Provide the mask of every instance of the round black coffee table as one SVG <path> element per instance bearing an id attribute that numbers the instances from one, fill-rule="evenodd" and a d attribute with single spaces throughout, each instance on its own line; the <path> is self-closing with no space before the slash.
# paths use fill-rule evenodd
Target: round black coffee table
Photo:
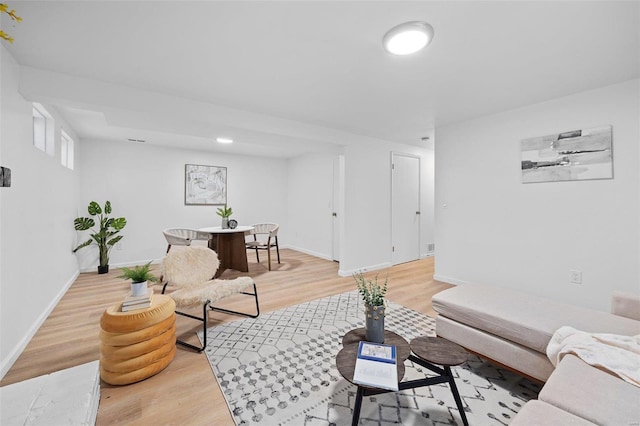
<path id="1" fill-rule="evenodd" d="M 357 386 L 357 390 L 352 419 L 352 425 L 357 425 L 359 418 L 363 396 L 369 396 L 389 392 L 388 390 L 361 385 L 353 382 L 353 378 L 359 345 L 359 341 L 365 341 L 365 328 L 359 328 L 346 333 L 342 340 L 343 348 L 338 353 L 336 357 L 336 365 L 341 375 L 349 382 Z M 404 338 L 393 332 L 385 330 L 384 335 L 384 345 L 392 345 L 396 346 L 397 372 L 398 381 L 400 382 L 404 376 L 405 370 L 404 361 L 408 358 L 411 353 L 410 345 Z"/>
<path id="2" fill-rule="evenodd" d="M 468 426 L 466 415 L 450 367 L 464 363 L 467 359 L 467 351 L 459 345 L 442 338 L 424 336 L 413 339 L 409 345 L 406 340 L 394 332 L 385 330 L 385 340 L 384 344 L 396 346 L 398 386 L 399 390 L 403 390 L 443 383 L 449 383 L 455 402 L 464 425 Z M 365 340 L 365 331 L 363 327 L 349 332 L 342 339 L 343 347 L 336 356 L 336 365 L 341 375 L 348 381 L 357 386 L 357 390 L 352 419 L 352 426 L 358 425 L 363 397 L 390 392 L 389 390 L 364 386 L 353 382 L 353 378 L 359 343 Z M 404 361 L 407 359 L 424 367 L 438 375 L 402 382 L 405 371 Z"/>
<path id="3" fill-rule="evenodd" d="M 336 356 L 336 366 L 343 377 L 348 381 L 353 383 L 353 377 L 359 344 L 360 341 L 364 341 L 364 328 L 359 328 L 351 331 L 343 337 L 343 347 Z M 411 352 L 409 344 L 405 339 L 395 333 L 385 330 L 385 345 L 396 345 L 397 369 L 398 381 L 402 380 L 405 371 L 404 362 L 409 356 Z M 366 386 L 355 384 L 360 388 L 365 388 Z"/>

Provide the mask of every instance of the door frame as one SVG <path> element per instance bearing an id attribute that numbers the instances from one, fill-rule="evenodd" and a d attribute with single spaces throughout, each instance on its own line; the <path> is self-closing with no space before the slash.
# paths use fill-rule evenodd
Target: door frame
<path id="1" fill-rule="evenodd" d="M 344 228 L 343 230 L 344 222 L 343 218 L 344 214 L 345 175 L 345 159 L 344 155 L 338 155 L 332 159 L 332 210 L 332 260 L 339 263 L 343 252 L 342 247 Z"/>

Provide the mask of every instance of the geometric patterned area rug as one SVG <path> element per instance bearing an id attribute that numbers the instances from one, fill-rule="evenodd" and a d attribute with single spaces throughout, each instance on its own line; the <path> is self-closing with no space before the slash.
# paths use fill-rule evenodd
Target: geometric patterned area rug
<path id="1" fill-rule="evenodd" d="M 337 425 L 350 425 L 357 388 L 342 378 L 335 364 L 335 357 L 342 347 L 341 338 L 349 331 L 363 326 L 364 306 L 356 290 L 263 314 L 257 319 L 244 319 L 209 328 L 206 355 L 237 425 Z M 506 425 L 527 400 L 537 397 L 540 386 L 524 378 L 486 362 L 470 354 L 467 362 L 452 369 L 470 425 Z M 448 383 L 414 389 L 364 397 L 360 417 L 360 425 L 463 425 Z M 389 301 L 385 319 L 385 328 L 402 336 L 408 341 L 422 335 L 435 336 L 435 322 L 433 318 Z M 430 371 L 406 360 L 404 381 L 434 375 Z"/>

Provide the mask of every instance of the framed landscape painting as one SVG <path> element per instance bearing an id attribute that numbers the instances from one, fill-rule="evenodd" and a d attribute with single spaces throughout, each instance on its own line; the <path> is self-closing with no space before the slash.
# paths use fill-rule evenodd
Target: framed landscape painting
<path id="1" fill-rule="evenodd" d="M 202 165 L 185 164 L 185 205 L 225 205 L 227 202 L 227 168 L 223 167 Z"/>
<path id="2" fill-rule="evenodd" d="M 612 149 L 612 129 L 610 125 L 596 128 L 577 130 L 556 134 L 525 139 L 521 141 L 521 159 L 522 183 L 600 179 L 613 179 Z"/>

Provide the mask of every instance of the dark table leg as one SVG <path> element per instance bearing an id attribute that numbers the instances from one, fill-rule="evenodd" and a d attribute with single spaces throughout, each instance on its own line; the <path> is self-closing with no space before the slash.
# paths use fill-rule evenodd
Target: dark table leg
<path id="1" fill-rule="evenodd" d="M 456 386 L 450 366 L 442 366 L 442 368 L 431 363 L 423 359 L 417 357 L 412 354 L 409 356 L 409 360 L 428 369 L 437 374 L 437 376 L 404 382 L 400 383 L 399 390 L 410 389 L 425 386 L 430 386 L 436 384 L 449 382 L 450 387 L 457 407 L 463 422 L 464 426 L 468 426 L 468 422 L 462 401 Z"/>
<path id="2" fill-rule="evenodd" d="M 466 416 L 462 402 L 458 391 L 455 382 L 452 372 L 449 366 L 444 366 L 444 369 L 449 379 L 449 383 L 458 409 L 463 422 L 464 426 L 469 426 Z"/>
<path id="3" fill-rule="evenodd" d="M 219 277 L 226 269 L 232 269 L 243 272 L 249 272 L 245 243 L 244 233 L 239 232 L 235 233 L 224 233 L 213 235 L 209 242 L 209 248 L 217 252 L 220 265 L 215 275 L 215 278 Z"/>
<path id="4" fill-rule="evenodd" d="M 361 386 L 357 386 L 357 390 L 356 397 L 353 414 L 352 419 L 352 426 L 357 426 L 359 420 L 364 390 Z"/>

